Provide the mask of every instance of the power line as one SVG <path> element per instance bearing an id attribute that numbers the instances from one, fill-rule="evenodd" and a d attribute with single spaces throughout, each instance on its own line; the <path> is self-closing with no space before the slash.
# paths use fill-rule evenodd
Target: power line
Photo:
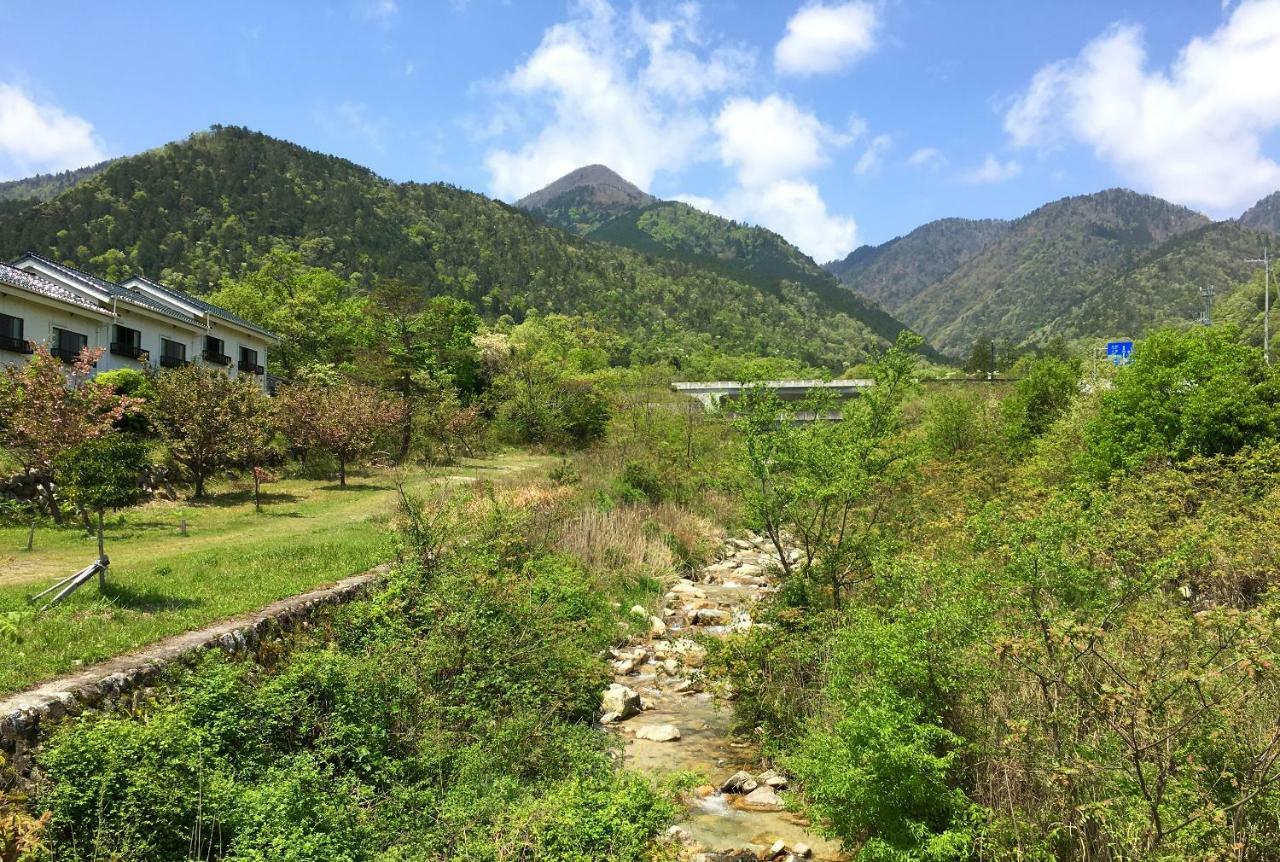
<path id="1" fill-rule="evenodd" d="M 1264 267 L 1264 325 L 1263 348 L 1265 362 L 1269 365 L 1271 361 L 1269 344 L 1270 340 L 1270 298 L 1269 275 L 1269 257 L 1268 248 L 1264 245 L 1261 258 L 1244 260 L 1249 263 L 1261 263 Z"/>

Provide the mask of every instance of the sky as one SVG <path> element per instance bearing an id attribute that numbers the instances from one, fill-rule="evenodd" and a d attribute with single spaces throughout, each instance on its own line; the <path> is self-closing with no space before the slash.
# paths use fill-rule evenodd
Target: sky
<path id="1" fill-rule="evenodd" d="M 925 0 L 423 0 L 312 0 L 306 3 L 0 0 L 11 48 L 0 57 L 0 180 L 62 170 L 159 146 L 215 124 L 241 125 L 352 160 L 396 181 L 444 181 L 512 202 L 582 164 L 604 163 L 651 193 L 774 229 L 820 261 L 841 257 L 862 243 L 878 244 L 942 216 L 1014 218 L 1056 198 L 1122 186 L 1161 196 L 1218 218 L 1233 217 L 1280 185 L 1280 0 L 1121 0 L 1060 2 Z"/>

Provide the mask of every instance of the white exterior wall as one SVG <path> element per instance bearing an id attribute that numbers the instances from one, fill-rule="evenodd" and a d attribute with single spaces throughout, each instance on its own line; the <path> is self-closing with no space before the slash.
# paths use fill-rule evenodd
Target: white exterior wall
<path id="1" fill-rule="evenodd" d="M 107 347 L 110 337 L 110 320 L 87 309 L 78 310 L 75 306 L 41 298 L 5 285 L 0 285 L 0 312 L 23 319 L 24 338 L 38 345 L 54 346 L 54 328 L 61 328 L 87 335 L 89 347 Z M 27 355 L 0 350 L 0 364 L 9 365 L 26 361 Z"/>
<path id="2" fill-rule="evenodd" d="M 185 344 L 187 361 L 220 369 L 232 376 L 239 376 L 240 347 L 246 347 L 258 351 L 258 364 L 266 368 L 269 348 L 272 343 L 266 336 L 211 315 L 198 322 L 187 323 L 167 315 L 118 300 L 114 302 L 115 316 L 99 315 L 88 309 L 79 309 L 75 305 L 0 284 L 0 312 L 23 319 L 24 339 L 53 347 L 53 328 L 63 328 L 86 335 L 89 347 L 103 350 L 95 371 L 106 371 L 123 368 L 142 370 L 146 364 L 161 370 L 162 338 Z M 117 324 L 140 331 L 140 347 L 150 354 L 148 363 L 110 352 Z M 224 353 L 232 359 L 228 367 L 202 361 L 206 333 L 222 339 Z M 23 266 L 31 271 L 84 296 L 81 286 L 41 267 Z M 0 350 L 0 367 L 26 361 L 27 355 Z M 111 308 L 112 301 L 101 302 L 105 311 Z M 266 387 L 266 373 L 258 380 Z"/>

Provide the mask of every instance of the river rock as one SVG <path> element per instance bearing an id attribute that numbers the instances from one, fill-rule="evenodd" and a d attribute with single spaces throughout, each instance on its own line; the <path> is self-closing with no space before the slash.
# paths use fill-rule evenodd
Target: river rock
<path id="1" fill-rule="evenodd" d="M 741 799 L 740 805 L 748 810 L 765 811 L 777 811 L 785 809 L 785 805 L 781 798 L 769 786 L 759 786 Z"/>
<path id="2" fill-rule="evenodd" d="M 802 843 L 798 843 L 792 847 L 792 855 L 801 859 L 808 858 L 812 855 L 812 850 L 809 845 Z"/>
<path id="3" fill-rule="evenodd" d="M 652 635 L 659 636 L 665 635 L 667 631 L 666 623 L 660 618 L 656 616 L 649 616 L 649 622 L 650 632 Z"/>
<path id="4" fill-rule="evenodd" d="M 786 846 L 784 840 L 778 839 L 771 846 L 760 858 L 766 860 L 775 859 L 786 855 Z"/>
<path id="5" fill-rule="evenodd" d="M 731 621 L 730 615 L 725 611 L 719 608 L 700 608 L 694 612 L 691 618 L 691 622 L 696 625 L 724 625 Z"/>
<path id="6" fill-rule="evenodd" d="M 740 770 L 732 775 L 721 784 L 720 790 L 725 793 L 740 794 L 749 793 L 759 786 L 755 778 L 748 771 Z"/>
<path id="7" fill-rule="evenodd" d="M 640 695 L 625 685 L 614 683 L 609 685 L 602 694 L 601 711 L 606 714 L 613 713 L 618 716 L 617 720 L 625 719 L 637 714 L 641 711 Z"/>
<path id="8" fill-rule="evenodd" d="M 785 789 L 788 782 L 786 778 L 780 775 L 773 770 L 767 770 L 756 777 L 760 783 L 775 789 Z"/>
<path id="9" fill-rule="evenodd" d="M 630 613 L 637 616 L 644 617 L 648 616 L 648 613 L 644 607 L 638 604 L 635 604 L 630 609 Z"/>
<path id="10" fill-rule="evenodd" d="M 678 740 L 682 737 L 679 729 L 673 724 L 658 724 L 656 725 L 646 725 L 636 728 L 634 734 L 636 739 L 658 742 L 669 742 Z"/>

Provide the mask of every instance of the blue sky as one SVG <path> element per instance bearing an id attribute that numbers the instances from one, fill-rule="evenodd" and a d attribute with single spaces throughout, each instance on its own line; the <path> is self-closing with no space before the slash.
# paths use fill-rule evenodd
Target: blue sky
<path id="1" fill-rule="evenodd" d="M 602 161 L 659 196 L 681 198 L 720 213 L 776 228 L 821 261 L 890 238 L 936 217 L 1015 217 L 1055 198 L 1120 185 L 1151 192 L 1219 217 L 1234 216 L 1280 183 L 1280 0 L 1153 2 L 944 2 L 936 0 L 621 2 L 338 0 L 327 3 L 0 2 L 14 49 L 0 59 L 0 179 L 142 151 L 216 123 L 240 124 L 353 160 L 395 180 L 444 181 L 512 200 L 580 164 Z"/>

